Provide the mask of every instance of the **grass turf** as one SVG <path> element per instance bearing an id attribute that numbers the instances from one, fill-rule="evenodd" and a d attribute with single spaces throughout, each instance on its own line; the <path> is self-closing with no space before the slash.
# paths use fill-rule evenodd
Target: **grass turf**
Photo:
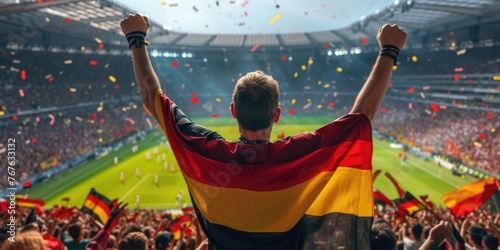
<path id="1" fill-rule="evenodd" d="M 131 150 L 132 145 L 127 145 L 97 160 L 90 160 L 55 176 L 51 179 L 37 184 L 27 191 L 30 198 L 43 198 L 46 202 L 46 207 L 51 207 L 56 204 L 66 204 L 60 200 L 65 197 L 70 197 L 69 206 L 81 207 L 91 187 L 111 199 L 118 199 L 129 203 L 129 208 L 135 207 L 136 194 L 140 196 L 139 208 L 178 208 L 184 203 L 190 203 L 186 185 L 177 167 L 173 154 L 165 144 L 166 139 L 161 130 L 156 130 L 147 136 L 145 140 L 138 141 L 139 152 L 133 154 Z M 391 148 L 389 142 L 374 139 L 373 168 L 389 172 L 396 178 L 402 188 L 409 191 L 415 196 L 427 194 L 432 201 L 438 204 L 442 204 L 440 197 L 449 192 L 475 180 L 471 177 L 460 178 L 452 175 L 450 171 L 440 167 L 431 161 L 424 161 L 409 154 L 406 165 L 401 164 L 400 154 L 403 150 Z M 275 125 L 271 139 L 277 140 L 279 134 L 283 133 L 287 136 L 303 132 L 312 131 L 332 120 L 324 116 L 308 117 L 289 116 L 283 118 Z M 199 118 L 192 120 L 218 132 L 228 140 L 236 140 L 238 136 L 236 120 L 228 118 Z M 374 186 L 392 199 L 397 197 L 396 189 L 382 173 L 375 181 Z M 157 163 L 157 157 L 161 158 L 164 153 L 169 166 L 165 170 L 162 158 Z M 185 198 L 176 204 L 176 197 L 181 189 Z M 124 172 L 125 182 L 120 182 L 120 172 Z M 150 152 L 152 156 L 150 160 L 146 160 L 145 153 Z M 159 179 L 159 185 L 155 185 L 154 178 L 157 174 Z M 113 162 L 114 157 L 118 157 L 119 163 L 115 166 Z M 136 168 L 140 168 L 140 176 L 135 176 Z M 175 171 L 171 172 L 171 164 L 175 164 Z M 157 147 L 158 155 L 153 154 Z"/>

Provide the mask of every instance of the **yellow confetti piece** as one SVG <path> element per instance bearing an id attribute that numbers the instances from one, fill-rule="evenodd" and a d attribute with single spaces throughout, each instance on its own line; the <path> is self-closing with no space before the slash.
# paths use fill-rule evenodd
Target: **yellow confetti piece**
<path id="1" fill-rule="evenodd" d="M 500 81 L 500 75 L 495 75 L 494 77 L 493 75 L 493 80 L 496 81 Z"/>
<path id="2" fill-rule="evenodd" d="M 318 104 L 320 105 L 317 105 L 317 109 L 321 109 L 322 108 L 322 104 Z"/>
<path id="3" fill-rule="evenodd" d="M 4 111 L 0 111 L 0 116 L 2 116 L 6 113 Z"/>
<path id="4" fill-rule="evenodd" d="M 490 131 L 492 132 L 490 133 L 495 133 L 496 132 L 496 128 L 492 128 Z"/>
<path id="5" fill-rule="evenodd" d="M 75 89 L 77 88 L 70 88 L 69 91 L 73 93 L 78 91 Z"/>
<path id="6" fill-rule="evenodd" d="M 414 55 L 414 56 L 411 57 L 411 59 L 413 62 L 417 62 L 418 61 L 418 57 Z"/>
<path id="7" fill-rule="evenodd" d="M 98 141 L 101 143 L 103 142 L 103 139 L 101 138 L 100 137 Z"/>
<path id="8" fill-rule="evenodd" d="M 305 65 L 302 65 L 301 68 L 304 72 L 307 68 Z"/>
<path id="9" fill-rule="evenodd" d="M 271 25 L 278 21 L 282 16 L 282 15 L 283 14 L 279 13 L 273 17 L 269 22 L 270 26 Z"/>
<path id="10" fill-rule="evenodd" d="M 81 48 L 81 51 L 84 51 L 85 50 L 85 46 L 81 46 L 80 50 Z"/>
<path id="11" fill-rule="evenodd" d="M 322 81 L 320 79 L 317 84 L 320 85 L 322 84 Z"/>
<path id="12" fill-rule="evenodd" d="M 132 82 L 131 85 L 131 87 L 134 87 L 135 86 L 135 82 Z"/>
<path id="13" fill-rule="evenodd" d="M 100 102 L 99 105 L 102 106 L 103 106 L 103 102 Z"/>
<path id="14" fill-rule="evenodd" d="M 125 108 L 124 106 L 122 109 L 123 112 L 126 112 L 127 110 L 126 106 Z"/>
<path id="15" fill-rule="evenodd" d="M 66 121 L 67 123 L 71 123 L 71 119 L 69 118 L 67 118 Z"/>
<path id="16" fill-rule="evenodd" d="M 336 69 L 338 73 L 339 73 L 343 72 L 343 68 L 341 67 L 337 67 L 337 69 Z"/>
<path id="17" fill-rule="evenodd" d="M 489 100 L 493 100 L 494 99 L 494 95 L 490 95 Z"/>
<path id="18" fill-rule="evenodd" d="M 278 105 L 279 106 L 281 106 L 281 102 L 279 100 Z"/>
<path id="19" fill-rule="evenodd" d="M 330 86 L 330 84 L 326 84 L 325 83 L 324 88 L 329 88 Z"/>
<path id="20" fill-rule="evenodd" d="M 97 108 L 97 112 L 101 112 L 103 109 L 103 107 L 101 106 Z"/>
<path id="21" fill-rule="evenodd" d="M 292 106 L 293 105 L 296 103 L 296 99 L 292 99 L 291 102 Z"/>
<path id="22" fill-rule="evenodd" d="M 474 142 L 474 146 L 479 147 L 477 148 L 482 148 L 482 144 L 478 142 Z"/>
<path id="23" fill-rule="evenodd" d="M 54 115 L 50 114 L 48 115 L 51 119 L 51 120 L 55 119 Z"/>
<path id="24" fill-rule="evenodd" d="M 420 95 L 422 99 L 426 99 L 426 97 L 424 93 L 422 92 L 420 92 Z"/>
<path id="25" fill-rule="evenodd" d="M 4 111 L 8 110 L 6 109 L 8 108 L 4 105 L 0 108 Z"/>
<path id="26" fill-rule="evenodd" d="M 99 38 L 97 37 L 96 36 L 94 40 L 98 43 L 101 44 L 102 42 L 103 41 Z"/>
<path id="27" fill-rule="evenodd" d="M 134 110 L 137 109 L 137 105 L 133 104 L 132 107 Z"/>
<path id="28" fill-rule="evenodd" d="M 456 47 L 456 43 L 454 42 L 452 42 L 451 45 L 452 48 Z"/>
<path id="29" fill-rule="evenodd" d="M 308 63 L 310 65 L 312 65 L 314 61 L 311 59 L 313 58 L 309 58 Z"/>
<path id="30" fill-rule="evenodd" d="M 64 64 L 68 65 L 66 64 L 72 64 L 72 60 L 66 60 L 65 59 Z"/>
<path id="31" fill-rule="evenodd" d="M 112 75 L 110 75 L 109 78 L 110 81 L 114 83 L 116 82 L 116 78 Z"/>
<path id="32" fill-rule="evenodd" d="M 221 98 L 216 98 L 216 102 L 220 103 L 221 102 Z"/>
<path id="33" fill-rule="evenodd" d="M 312 101 L 309 97 L 307 100 L 308 103 L 311 103 Z"/>
<path id="34" fill-rule="evenodd" d="M 294 78 L 297 78 L 298 76 L 298 72 L 295 72 L 294 74 Z"/>
<path id="35" fill-rule="evenodd" d="M 393 71 L 397 70 L 397 66 L 395 64 L 393 67 Z"/>
<path id="36" fill-rule="evenodd" d="M 161 6 L 166 6 L 167 2 L 166 4 L 166 1 L 162 1 L 161 4 Z"/>

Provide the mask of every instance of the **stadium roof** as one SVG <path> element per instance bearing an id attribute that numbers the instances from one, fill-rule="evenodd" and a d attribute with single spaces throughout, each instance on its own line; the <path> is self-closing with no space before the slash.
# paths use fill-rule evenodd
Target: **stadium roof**
<path id="1" fill-rule="evenodd" d="M 295 48 L 308 47 L 327 48 L 377 47 L 375 37 L 379 27 L 385 23 L 397 23 L 410 33 L 408 46 L 423 47 L 450 42 L 458 44 L 476 44 L 489 39 L 493 43 L 500 41 L 500 0 L 435 0 L 379 1 L 380 5 L 366 4 L 374 1 L 368 0 L 349 1 L 350 5 L 363 6 L 372 13 L 361 17 L 359 12 L 353 12 L 349 9 L 341 11 L 347 1 L 337 0 L 323 3 L 315 0 L 307 1 L 309 8 L 302 3 L 286 1 L 276 1 L 266 4 L 256 0 L 226 0 L 212 1 L 202 6 L 199 1 L 189 0 L 173 2 L 155 1 L 151 7 L 156 10 L 148 14 L 149 9 L 132 9 L 131 0 L 114 1 L 102 0 L 91 1 L 79 0 L 0 0 L 0 44 L 15 44 L 25 46 L 32 46 L 55 50 L 69 47 L 97 47 L 100 42 L 105 49 L 124 48 L 125 42 L 120 30 L 119 21 L 131 13 L 140 11 L 151 16 L 152 27 L 148 34 L 154 48 L 173 49 L 215 50 L 226 49 L 249 49 L 257 45 L 272 48 Z M 273 25 L 268 22 L 280 12 L 281 16 Z M 228 27 L 226 33 L 215 28 L 219 26 L 224 30 Z M 141 7 L 149 5 L 141 3 Z M 344 11 L 351 15 L 343 15 Z"/>

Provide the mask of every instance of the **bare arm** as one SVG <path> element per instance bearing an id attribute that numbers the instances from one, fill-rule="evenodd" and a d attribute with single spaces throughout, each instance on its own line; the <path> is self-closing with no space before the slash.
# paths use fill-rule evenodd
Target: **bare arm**
<path id="1" fill-rule="evenodd" d="M 145 45 L 139 48 L 133 45 L 131 46 L 132 52 L 134 70 L 143 102 L 146 107 L 157 120 L 158 118 L 155 111 L 155 97 L 156 93 L 161 87 L 157 76 L 150 61 Z M 120 23 L 124 36 L 132 32 L 141 32 L 146 33 L 150 25 L 147 17 L 139 14 L 134 15 L 130 15 Z"/>
<path id="2" fill-rule="evenodd" d="M 391 77 L 394 61 L 392 58 L 385 56 L 379 56 L 376 61 L 373 69 L 359 93 L 357 97 L 352 110 L 351 113 L 364 113 L 371 121 L 377 112 L 377 111 L 380 106 L 388 86 L 389 81 Z M 396 25 L 392 26 L 386 23 L 378 32 L 377 39 L 381 48 L 385 45 L 391 45 L 401 49 L 403 48 L 406 42 L 407 34 Z"/>

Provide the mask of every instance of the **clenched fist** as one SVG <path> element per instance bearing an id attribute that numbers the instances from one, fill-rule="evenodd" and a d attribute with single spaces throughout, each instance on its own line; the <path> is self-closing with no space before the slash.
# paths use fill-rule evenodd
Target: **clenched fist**
<path id="1" fill-rule="evenodd" d="M 136 14 L 134 15 L 130 15 L 126 18 L 120 22 L 120 24 L 123 34 L 126 35 L 132 32 L 137 32 L 137 31 L 141 32 L 146 33 L 150 25 L 149 21 L 147 16 L 144 16 L 140 14 Z"/>
<path id="2" fill-rule="evenodd" d="M 378 33 L 377 35 L 377 39 L 381 48 L 385 45 L 391 45 L 396 47 L 400 49 L 401 50 L 405 46 L 407 38 L 407 33 L 396 25 L 392 25 L 386 24 L 380 28 Z"/>

